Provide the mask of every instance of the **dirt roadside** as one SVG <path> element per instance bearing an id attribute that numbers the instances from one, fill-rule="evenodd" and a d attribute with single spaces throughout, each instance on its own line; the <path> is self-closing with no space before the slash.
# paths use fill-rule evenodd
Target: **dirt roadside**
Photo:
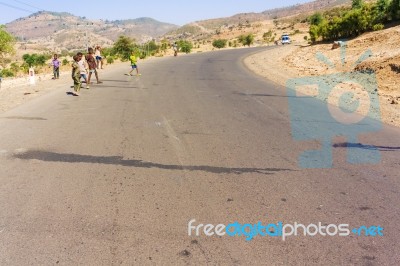
<path id="1" fill-rule="evenodd" d="M 323 44 L 310 46 L 305 44 L 303 45 L 298 44 L 294 45 L 281 46 L 275 49 L 264 51 L 253 55 L 245 59 L 245 64 L 249 69 L 258 74 L 285 87 L 288 80 L 294 78 L 313 77 L 327 75 L 344 72 L 356 71 L 367 72 L 371 71 L 375 72 L 378 85 L 377 95 L 379 95 L 380 113 L 383 122 L 391 125 L 400 126 L 400 49 L 398 45 L 400 38 L 400 25 L 383 31 L 367 33 L 346 43 L 345 56 L 345 63 L 341 64 L 341 49 L 336 49 L 332 50 L 332 44 Z M 338 99 L 341 97 L 342 93 L 349 90 L 355 93 L 357 99 L 362 99 L 359 92 L 353 85 L 348 85 L 343 87 L 335 92 L 332 99 L 321 99 L 332 104 L 339 103 Z M 369 105 L 361 100 L 360 103 L 359 113 L 368 113 Z M 371 54 L 365 57 L 360 64 L 355 64 L 368 50 Z M 333 63 L 330 67 L 321 60 L 321 55 Z M 313 94 L 306 91 L 301 92 L 307 94 Z"/>
<path id="2" fill-rule="evenodd" d="M 37 75 L 35 85 L 30 85 L 30 81 L 28 76 L 20 78 L 3 79 L 0 89 L 0 114 L 5 112 L 29 101 L 35 98 L 45 94 L 55 89 L 63 87 L 66 92 L 74 90 L 70 87 L 74 84 L 71 78 L 71 71 L 64 71 L 60 73 L 60 78 L 56 80 L 52 80 L 53 74 L 45 74 Z M 118 62 L 112 65 L 108 65 L 103 69 L 98 70 L 100 80 L 102 79 L 103 73 L 105 73 L 109 70 L 116 68 L 120 68 L 125 65 L 128 72 L 129 68 L 129 63 L 124 63 Z M 96 80 L 93 74 L 91 83 L 96 83 Z M 84 82 L 82 89 L 83 89 L 87 86 Z M 154 58 L 145 60 L 154 60 Z"/>

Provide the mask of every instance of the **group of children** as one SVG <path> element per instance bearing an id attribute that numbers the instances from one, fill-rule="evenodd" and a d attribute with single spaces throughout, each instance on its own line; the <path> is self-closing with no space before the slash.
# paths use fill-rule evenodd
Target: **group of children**
<path id="1" fill-rule="evenodd" d="M 85 79 L 84 80 L 86 84 L 86 89 L 90 89 L 91 79 L 92 75 L 94 74 L 96 78 L 97 84 L 101 84 L 102 83 L 99 79 L 97 70 L 98 66 L 97 62 L 95 57 L 93 48 L 88 48 L 88 54 L 83 58 L 83 53 L 79 52 L 73 58 L 74 61 L 72 65 L 72 78 L 74 82 L 74 90 L 73 95 L 78 96 L 81 88 L 82 87 L 82 83 L 81 79 Z"/>
<path id="2" fill-rule="evenodd" d="M 101 55 L 99 53 L 95 54 L 93 48 L 88 48 L 88 54 L 85 56 L 80 52 L 73 56 L 72 71 L 72 77 L 74 84 L 73 86 L 74 90 L 72 93 L 75 96 L 79 96 L 80 90 L 82 86 L 82 78 L 86 84 L 86 89 L 90 89 L 91 79 L 92 75 L 94 74 L 98 85 L 102 83 L 99 79 L 97 70 L 101 62 L 101 68 L 103 68 L 103 63 Z M 130 54 L 131 71 L 125 75 L 132 76 L 132 71 L 136 70 L 136 75 L 140 77 L 139 70 L 137 64 L 137 58 L 134 51 Z M 51 64 L 53 67 L 54 80 L 59 78 L 59 72 L 60 62 L 58 58 L 57 54 L 55 54 Z M 96 47 L 96 50 L 99 51 L 99 47 Z"/>

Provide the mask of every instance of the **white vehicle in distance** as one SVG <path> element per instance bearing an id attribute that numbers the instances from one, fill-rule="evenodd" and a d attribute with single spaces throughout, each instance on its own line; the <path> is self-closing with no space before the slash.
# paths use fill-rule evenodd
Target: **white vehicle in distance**
<path id="1" fill-rule="evenodd" d="M 289 44 L 291 44 L 291 42 L 290 38 L 288 34 L 284 34 L 283 36 L 282 34 L 281 41 L 282 45 Z"/>

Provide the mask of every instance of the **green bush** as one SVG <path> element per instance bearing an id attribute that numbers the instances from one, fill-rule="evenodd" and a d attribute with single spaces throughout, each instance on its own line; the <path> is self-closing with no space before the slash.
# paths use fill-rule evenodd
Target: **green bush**
<path id="1" fill-rule="evenodd" d="M 309 32 L 311 41 L 314 42 L 320 40 L 330 41 L 342 38 L 356 37 L 361 34 L 367 31 L 378 30 L 382 30 L 384 26 L 390 19 L 393 21 L 399 19 L 400 5 L 400 0 L 378 0 L 377 2 L 365 3 L 361 0 L 354 0 L 353 3 L 352 8 L 341 7 L 326 11 L 322 14 L 317 13 L 313 15 L 308 19 L 311 23 Z"/>
<path id="2" fill-rule="evenodd" d="M 321 13 L 316 13 L 312 15 L 309 19 L 309 21 L 311 25 L 317 25 L 317 26 L 321 24 L 324 19 L 324 18 Z"/>
<path id="3" fill-rule="evenodd" d="M 11 63 L 10 67 L 9 67 L 11 71 L 15 74 L 18 74 L 19 70 L 20 72 L 20 67 L 16 62 L 12 62 L 14 63 Z"/>
<path id="4" fill-rule="evenodd" d="M 400 18 L 400 13 L 399 15 L 400 9 L 400 0 L 392 0 L 390 4 L 389 8 L 391 15 L 392 20 L 396 20 Z"/>
<path id="5" fill-rule="evenodd" d="M 62 65 L 64 66 L 69 64 L 69 62 L 65 57 L 62 61 Z"/>
<path id="6" fill-rule="evenodd" d="M 382 24 L 377 24 L 373 26 L 373 30 L 376 31 L 383 30 L 385 26 Z"/>
<path id="7" fill-rule="evenodd" d="M 183 52 L 188 54 L 189 53 L 190 53 L 193 47 L 192 43 L 186 40 L 181 40 L 177 42 L 179 43 L 178 44 L 179 50 Z"/>
<path id="8" fill-rule="evenodd" d="M 25 62 L 21 64 L 20 69 L 21 69 L 23 73 L 28 73 L 29 69 L 29 65 Z"/>
<path id="9" fill-rule="evenodd" d="M 0 72 L 0 76 L 3 77 L 14 77 L 15 75 L 15 74 L 12 70 L 8 69 L 2 69 Z"/>
<path id="10" fill-rule="evenodd" d="M 116 42 L 114 44 L 112 48 L 111 54 L 114 55 L 118 56 L 123 61 L 128 61 L 133 50 L 137 49 L 137 45 L 135 44 L 135 40 L 130 38 L 126 36 L 120 36 Z"/>
<path id="11" fill-rule="evenodd" d="M 272 30 L 268 30 L 270 31 L 264 33 L 263 36 L 264 41 L 269 44 L 270 42 L 274 42 L 275 37 L 276 33 L 274 36 L 274 32 Z"/>
<path id="12" fill-rule="evenodd" d="M 240 35 L 238 38 L 239 42 L 242 43 L 243 46 L 247 46 L 246 45 L 250 47 L 251 45 L 252 43 L 253 45 L 254 39 L 254 35 L 252 34 L 248 34 L 250 35 Z"/>
<path id="13" fill-rule="evenodd" d="M 108 48 L 102 48 L 101 52 L 102 56 L 107 57 L 111 55 L 112 55 L 112 48 L 106 47 Z"/>
<path id="14" fill-rule="evenodd" d="M 15 43 L 15 38 L 4 29 L 6 28 L 2 25 L 0 25 L 0 65 L 5 66 L 9 56 L 15 53 L 14 45 Z"/>
<path id="15" fill-rule="evenodd" d="M 24 62 L 28 64 L 28 65 L 32 67 L 35 66 L 42 66 L 46 64 L 46 62 L 49 58 L 50 57 L 45 55 L 31 54 L 24 54 L 22 58 L 23 58 Z"/>
<path id="16" fill-rule="evenodd" d="M 214 40 L 212 44 L 213 46 L 214 47 L 219 49 L 224 48 L 226 47 L 227 41 L 226 39 L 218 39 Z"/>
<path id="17" fill-rule="evenodd" d="M 113 56 L 109 56 L 105 59 L 107 60 L 107 64 L 113 64 L 115 60 Z"/>

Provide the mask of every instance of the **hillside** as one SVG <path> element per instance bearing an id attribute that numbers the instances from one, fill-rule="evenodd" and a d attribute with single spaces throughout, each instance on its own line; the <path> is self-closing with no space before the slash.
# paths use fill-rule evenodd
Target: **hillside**
<path id="1" fill-rule="evenodd" d="M 124 20 L 111 21 L 95 20 L 89 20 L 84 17 L 80 17 L 67 13 L 61 13 L 44 11 L 38 12 L 27 17 L 21 18 L 5 25 L 7 30 L 20 39 L 25 41 L 40 40 L 51 37 L 56 34 L 67 36 L 78 33 L 85 34 L 89 31 L 93 38 L 97 38 L 106 42 L 116 40 L 121 35 L 125 35 L 134 38 L 140 42 L 152 39 L 164 34 L 169 31 L 178 28 L 176 25 L 160 22 L 150 18 L 143 18 Z M 64 42 L 60 44 L 64 47 Z M 65 47 L 70 48 L 70 46 Z"/>
<path id="2" fill-rule="evenodd" d="M 190 37 L 193 39 L 204 39 L 212 37 L 215 33 L 219 33 L 223 29 L 227 28 L 231 31 L 236 28 L 242 29 L 248 27 L 255 23 L 276 20 L 280 20 L 295 16 L 301 15 L 305 17 L 317 11 L 352 3 L 351 0 L 317 0 L 311 2 L 280 8 L 268 10 L 260 13 L 245 13 L 237 14 L 233 16 L 224 18 L 211 19 L 193 22 L 167 33 L 166 36 L 171 39 L 176 38 L 186 38 Z"/>

